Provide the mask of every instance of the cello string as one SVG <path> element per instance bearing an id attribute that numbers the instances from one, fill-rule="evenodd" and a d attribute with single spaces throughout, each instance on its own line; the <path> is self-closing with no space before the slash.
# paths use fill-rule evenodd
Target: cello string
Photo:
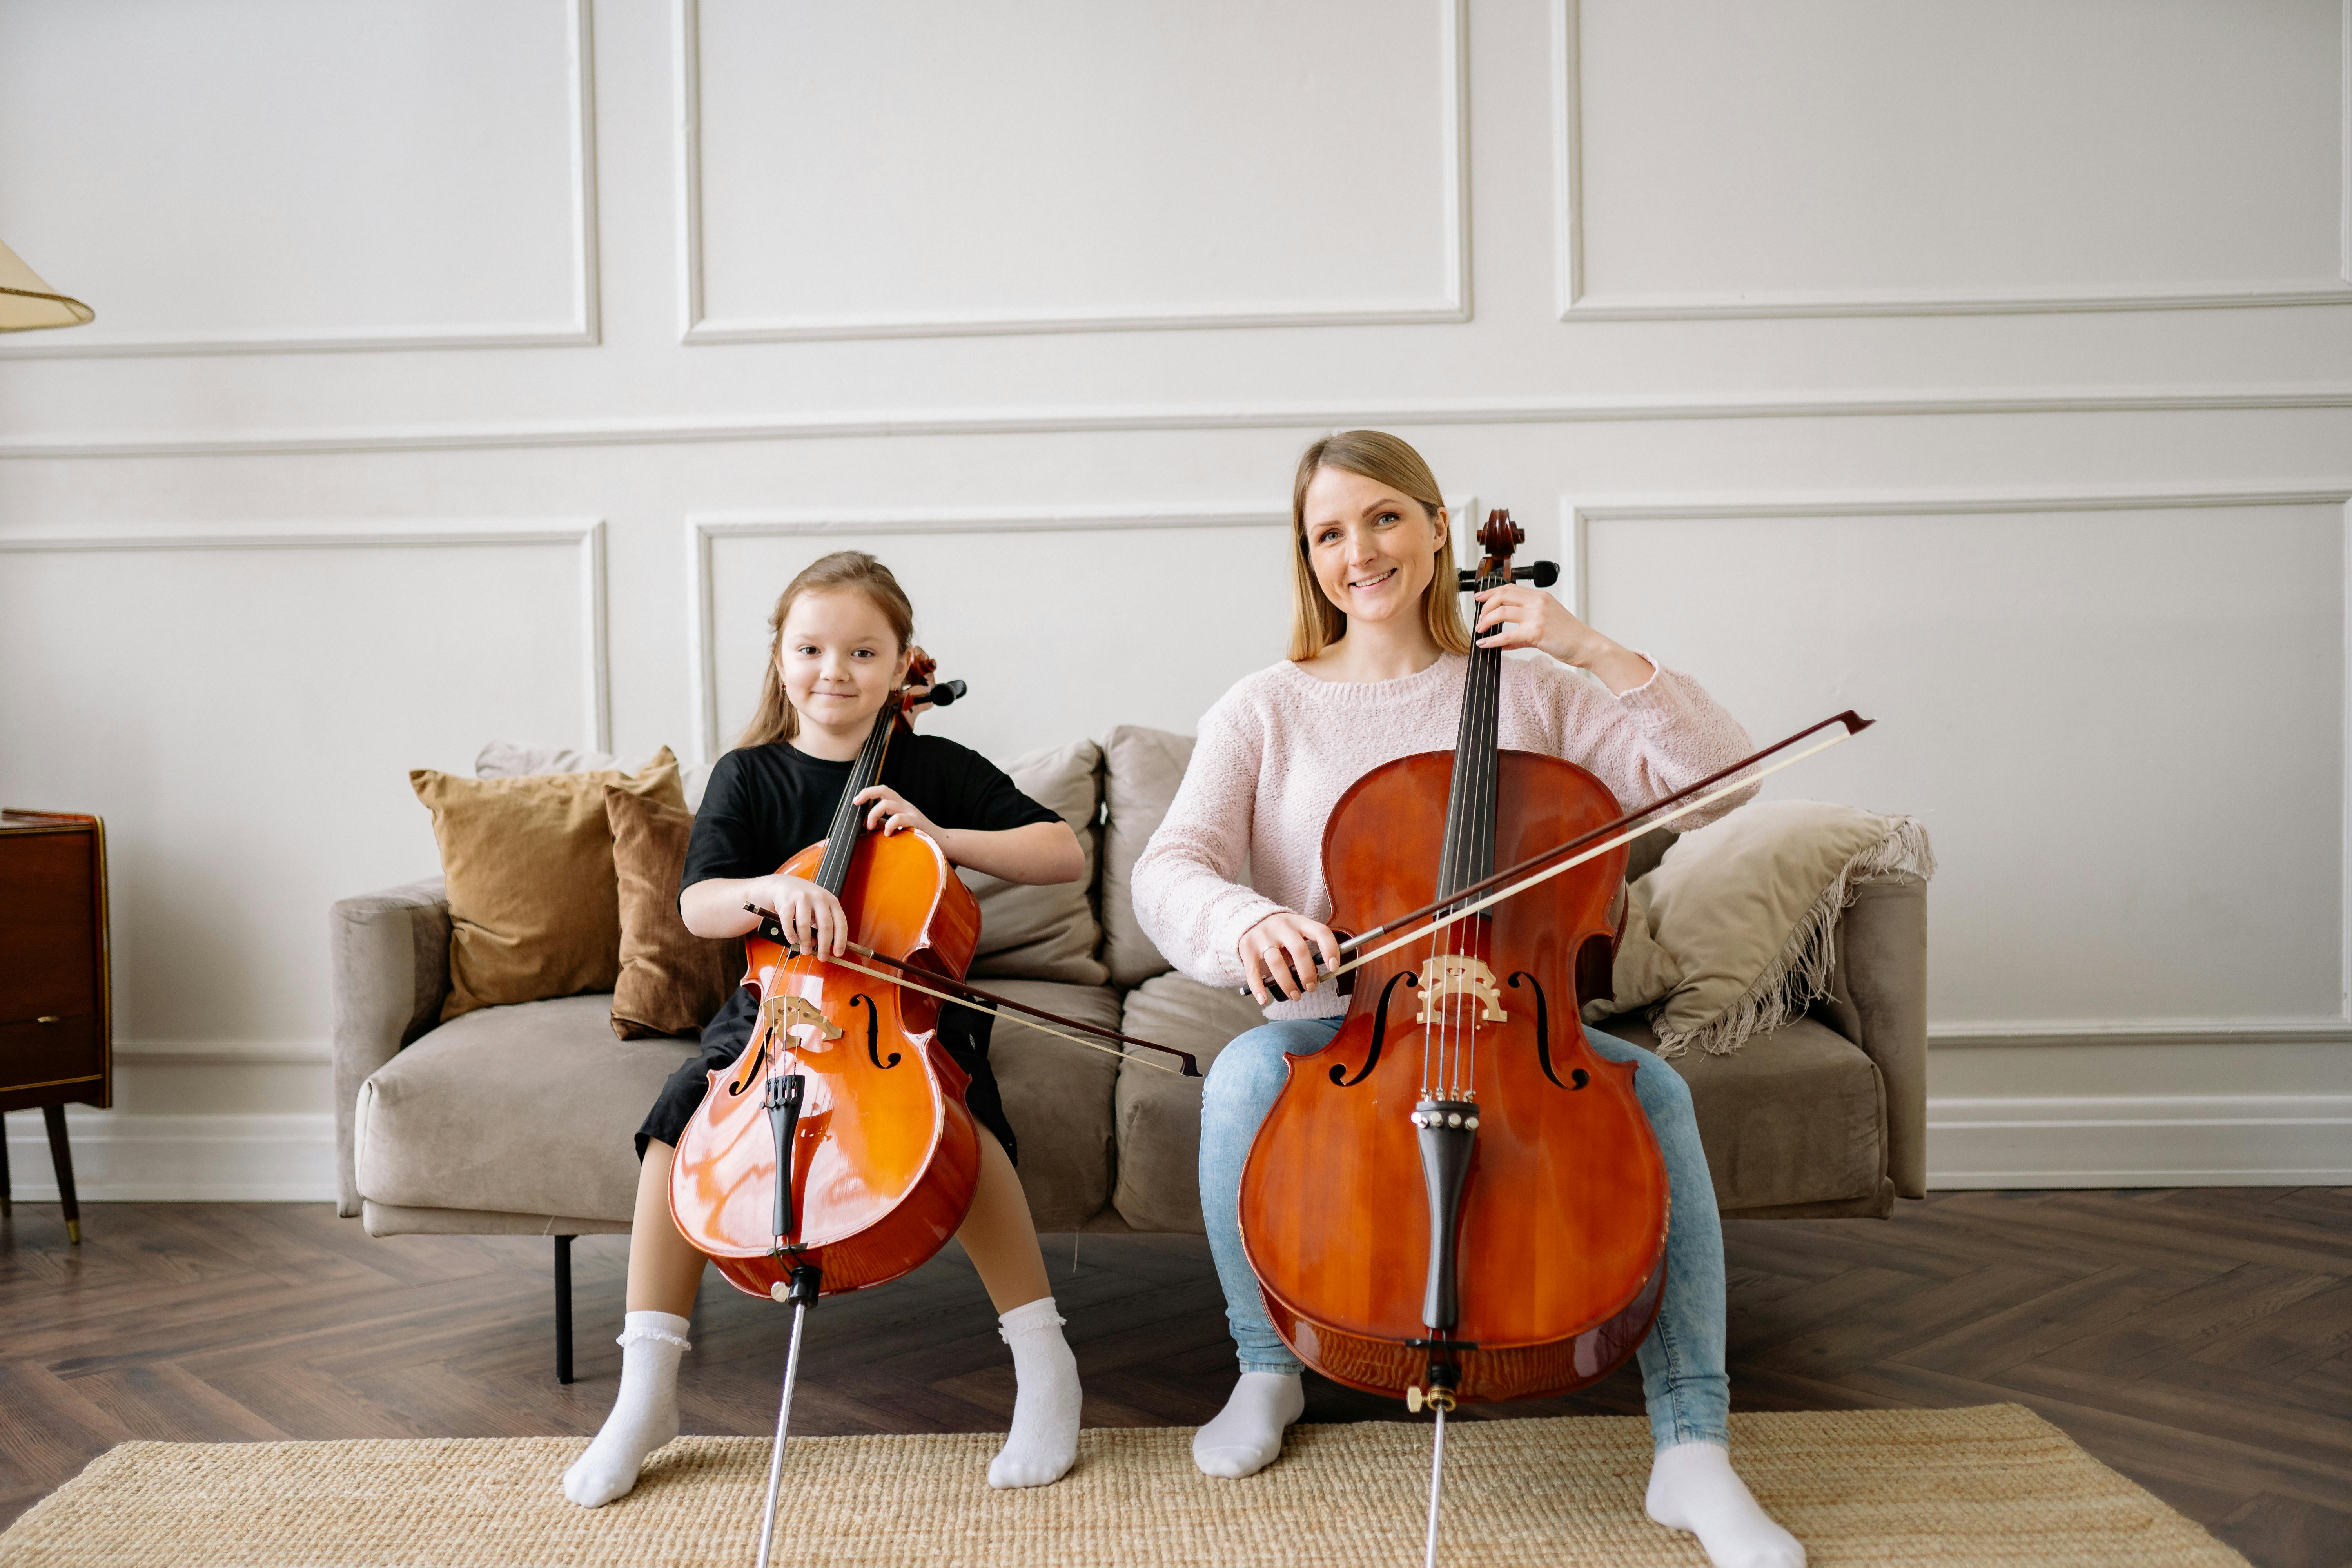
<path id="1" fill-rule="evenodd" d="M 1712 792 L 1653 817 L 1569 858 L 1552 864 L 1457 910 L 1432 917 L 1430 925 L 1403 934 L 1330 971 L 1324 978 L 1334 978 L 1398 949 L 1418 942 L 1440 926 L 1455 923 L 1625 844 L 1660 826 L 1686 816 L 1832 747 L 1843 743 L 1859 731 L 1845 731 L 1741 779 L 1727 783 Z"/>

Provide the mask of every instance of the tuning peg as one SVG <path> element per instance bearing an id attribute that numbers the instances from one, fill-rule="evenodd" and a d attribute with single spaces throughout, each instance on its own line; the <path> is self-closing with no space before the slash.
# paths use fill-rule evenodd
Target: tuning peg
<path id="1" fill-rule="evenodd" d="M 1530 582 L 1537 587 L 1549 589 L 1559 581 L 1559 570 L 1556 562 L 1538 561 L 1527 566 L 1515 568 L 1511 574 L 1513 582 Z M 1471 592 L 1478 587 L 1478 579 L 1475 570 L 1464 569 L 1459 572 L 1459 591 Z"/>

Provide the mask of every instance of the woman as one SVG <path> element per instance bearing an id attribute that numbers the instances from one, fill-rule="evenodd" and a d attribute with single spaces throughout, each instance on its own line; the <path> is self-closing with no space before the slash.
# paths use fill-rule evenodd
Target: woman
<path id="1" fill-rule="evenodd" d="M 1545 592 L 1517 584 L 1480 592 L 1475 628 L 1464 628 L 1442 495 L 1427 466 L 1407 443 L 1380 432 L 1352 431 L 1317 440 L 1301 458 L 1294 483 L 1294 628 L 1290 658 L 1238 683 L 1202 717 L 1196 750 L 1171 808 L 1134 869 L 1134 905 L 1144 930 L 1178 968 L 1206 984 L 1248 986 L 1270 1019 L 1224 1048 L 1204 1084 L 1201 1178 L 1205 1219 L 1240 1356 L 1241 1378 L 1223 1412 L 1195 1436 L 1195 1462 L 1209 1476 L 1244 1478 L 1270 1464 L 1303 1408 L 1301 1365 L 1270 1325 L 1243 1247 L 1237 1214 L 1241 1173 L 1253 1137 L 1286 1079 L 1285 1056 L 1318 1051 L 1335 1037 L 1346 1003 L 1314 974 L 1340 962 L 1318 864 L 1322 829 L 1340 793 L 1370 769 L 1403 754 L 1453 749 L 1471 638 L 1481 647 L 1540 649 L 1549 659 L 1503 661 L 1499 744 L 1566 758 L 1591 769 L 1629 805 L 1650 800 L 1735 762 L 1750 749 L 1745 731 L 1690 679 L 1663 668 L 1584 625 Z M 1633 1045 L 1587 1031 L 1599 1055 L 1636 1064 L 1635 1090 L 1666 1158 L 1671 1200 L 1666 1283 L 1657 1324 L 1639 1352 L 1655 1448 L 1645 1505 L 1654 1521 L 1695 1533 L 1717 1568 L 1802 1568 L 1804 1549 L 1758 1506 L 1728 1462 L 1724 1271 L 1719 1221 L 1687 1090 L 1670 1066 Z"/>

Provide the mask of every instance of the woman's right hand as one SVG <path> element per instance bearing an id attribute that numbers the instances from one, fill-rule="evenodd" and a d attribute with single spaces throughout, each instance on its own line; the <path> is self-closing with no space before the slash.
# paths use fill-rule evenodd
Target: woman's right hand
<path id="1" fill-rule="evenodd" d="M 761 879 L 747 894 L 748 900 L 773 912 L 794 949 L 822 955 L 841 956 L 846 953 L 850 929 L 842 905 L 831 890 L 802 878 L 779 875 Z"/>
<path id="2" fill-rule="evenodd" d="M 1281 987 L 1286 999 L 1295 999 L 1314 989 L 1318 983 L 1317 956 L 1320 956 L 1325 973 L 1337 969 L 1341 962 L 1338 939 L 1331 928 L 1287 910 L 1278 910 L 1251 926 L 1236 945 L 1248 989 L 1262 1005 L 1276 1000 L 1267 988 L 1267 981 Z"/>

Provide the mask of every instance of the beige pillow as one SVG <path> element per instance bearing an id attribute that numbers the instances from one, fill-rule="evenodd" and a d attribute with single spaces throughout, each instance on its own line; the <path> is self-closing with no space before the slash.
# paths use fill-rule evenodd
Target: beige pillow
<path id="1" fill-rule="evenodd" d="M 1645 1008 L 1666 995 L 1681 982 L 1683 971 L 1673 956 L 1658 944 L 1652 931 L 1651 904 L 1654 884 L 1647 876 L 1628 885 L 1628 908 L 1612 965 L 1612 997 L 1588 1003 L 1581 1011 L 1585 1022 L 1597 1024 L 1607 1017 Z"/>
<path id="2" fill-rule="evenodd" d="M 619 918 L 612 837 L 602 792 L 606 783 L 684 807 L 676 761 L 666 748 L 635 778 L 612 771 L 477 780 L 422 769 L 410 773 L 413 789 L 432 813 L 450 904 L 450 991 L 442 1011 L 444 1021 L 478 1007 L 611 989 L 618 974 Z"/>
<path id="3" fill-rule="evenodd" d="M 1105 984 L 1107 971 L 1096 953 L 1100 933 L 1089 896 L 1098 858 L 1099 773 L 1103 752 L 1092 741 L 1080 741 L 1059 748 L 1030 753 L 1005 765 L 1004 771 L 1021 791 L 1060 816 L 1075 831 L 1086 858 L 1086 877 L 1076 882 L 1043 885 L 1013 884 L 969 869 L 958 871 L 979 901 L 982 921 L 979 947 L 970 969 L 971 976 L 1033 979 L 1096 986 Z"/>
<path id="4" fill-rule="evenodd" d="M 1648 877 L 1650 931 L 1682 973 L 1653 1017 L 1662 1056 L 1678 1055 L 1694 1042 L 1711 1054 L 1730 1054 L 1748 1038 L 1794 1019 L 1829 990 L 1837 917 L 1852 900 L 1853 883 L 1897 876 L 1930 877 L 1935 866 L 1924 826 L 1911 817 L 1882 816 L 1844 805 L 1807 800 L 1750 803 L 1713 825 L 1684 834 Z"/>
<path id="5" fill-rule="evenodd" d="M 1101 905 L 1104 958 L 1112 984 L 1126 988 L 1173 968 L 1144 934 L 1132 907 L 1132 869 L 1150 838 L 1164 818 L 1183 775 L 1195 743 L 1193 737 L 1125 724 L 1112 730 L 1104 742 L 1106 818 Z"/>
<path id="6" fill-rule="evenodd" d="M 613 753 L 583 751 L 566 747 L 531 747 L 514 742 L 494 741 L 485 745 L 477 757 L 475 776 L 481 779 L 537 774 L 603 772 L 635 773 L 653 765 L 659 757 L 668 753 L 665 747 L 641 763 L 626 761 Z M 688 809 L 698 812 L 712 770 L 712 763 L 680 764 L 679 780 Z"/>

